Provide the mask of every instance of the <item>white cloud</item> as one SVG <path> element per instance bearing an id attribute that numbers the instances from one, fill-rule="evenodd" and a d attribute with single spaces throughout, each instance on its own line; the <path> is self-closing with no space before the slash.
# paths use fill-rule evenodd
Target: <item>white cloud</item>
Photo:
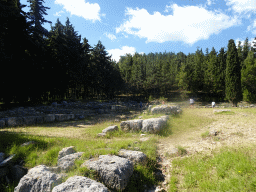
<path id="1" fill-rule="evenodd" d="M 252 24 L 247 27 L 247 31 L 251 31 L 252 33 L 252 34 L 256 35 L 256 20 L 254 20 L 253 24 Z"/>
<path id="2" fill-rule="evenodd" d="M 232 10 L 233 10 L 238 13 L 253 11 L 255 12 L 256 10 L 256 0 L 225 0 L 227 6 L 231 6 Z"/>
<path id="3" fill-rule="evenodd" d="M 87 2 L 84 0 L 55 0 L 55 4 L 58 4 L 63 5 L 64 9 L 69 12 L 72 14 L 70 15 L 75 15 L 81 17 L 82 17 L 87 20 L 92 20 L 93 22 L 97 20 L 101 21 L 100 20 L 100 8 L 99 4 L 95 3 L 91 3 Z"/>
<path id="4" fill-rule="evenodd" d="M 123 56 L 129 53 L 133 55 L 136 51 L 136 49 L 134 47 L 124 46 L 120 49 L 114 49 L 108 50 L 106 51 L 110 54 L 108 55 L 112 55 L 112 59 L 116 61 L 117 63 L 119 60 L 121 55 L 122 56 Z"/>
<path id="5" fill-rule="evenodd" d="M 207 0 L 207 4 L 209 7 L 212 3 L 212 0 Z"/>
<path id="6" fill-rule="evenodd" d="M 147 38 L 146 42 L 155 42 L 162 43 L 168 41 L 182 41 L 186 43 L 191 45 L 200 40 L 204 39 L 208 39 L 210 35 L 217 34 L 223 30 L 235 25 L 239 23 L 237 17 L 232 18 L 222 13 L 209 11 L 202 7 L 192 6 L 181 7 L 174 3 L 171 7 L 173 11 L 173 15 L 161 15 L 158 11 L 151 15 L 144 9 L 138 9 L 127 8 L 126 15 L 130 16 L 128 20 L 116 29 L 116 33 L 123 32 L 135 35 L 141 38 Z"/>
<path id="7" fill-rule="evenodd" d="M 113 41 L 114 40 L 116 39 L 116 36 L 112 34 L 108 33 L 105 33 L 104 35 Z"/>
<path id="8" fill-rule="evenodd" d="M 61 11 L 57 12 L 53 15 L 56 16 L 61 16 L 61 13 L 64 13 L 64 11 Z"/>

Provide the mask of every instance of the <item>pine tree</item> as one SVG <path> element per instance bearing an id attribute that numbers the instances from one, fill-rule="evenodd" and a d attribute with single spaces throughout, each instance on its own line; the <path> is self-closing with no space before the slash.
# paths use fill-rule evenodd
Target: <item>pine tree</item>
<path id="1" fill-rule="evenodd" d="M 225 88 L 226 99 L 227 99 L 234 104 L 233 105 L 236 107 L 238 102 L 241 101 L 242 97 L 241 88 L 241 68 L 239 59 L 236 46 L 233 39 L 231 39 L 230 41 L 229 39 L 228 47 L 226 65 L 226 76 L 225 80 L 226 90 Z"/>
<path id="2" fill-rule="evenodd" d="M 246 101 L 251 102 L 255 102 L 256 100 L 256 58 L 255 60 L 253 51 L 249 51 L 248 55 L 244 62 L 244 66 L 242 69 L 241 74 L 241 78 L 243 94 L 243 100 Z"/>

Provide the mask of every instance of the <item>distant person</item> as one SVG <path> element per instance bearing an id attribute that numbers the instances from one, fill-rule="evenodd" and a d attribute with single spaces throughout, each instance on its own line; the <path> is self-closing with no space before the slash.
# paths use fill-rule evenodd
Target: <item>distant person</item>
<path id="1" fill-rule="evenodd" d="M 216 107 L 215 106 L 215 102 L 213 100 L 212 104 L 212 108 Z"/>
<path id="2" fill-rule="evenodd" d="M 191 98 L 190 101 L 190 106 L 193 107 L 194 103 L 194 99 Z"/>

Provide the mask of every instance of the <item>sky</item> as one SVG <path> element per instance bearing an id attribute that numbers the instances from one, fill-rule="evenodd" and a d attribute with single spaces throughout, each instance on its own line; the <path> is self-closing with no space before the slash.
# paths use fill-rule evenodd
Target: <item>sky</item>
<path id="1" fill-rule="evenodd" d="M 100 40 L 113 60 L 117 62 L 121 55 L 138 53 L 142 54 L 170 52 L 177 53 L 182 52 L 187 55 L 190 53 L 195 53 L 198 48 L 204 51 L 208 48 L 210 52 L 213 46 L 217 52 L 223 47 L 227 48 L 228 42 L 232 38 L 238 45 L 238 41 L 244 42 L 247 37 L 251 43 L 256 36 L 256 0 L 173 0 L 169 1 L 163 0 L 96 0 L 44 0 L 43 6 L 50 8 L 44 16 L 45 19 L 52 22 L 52 26 L 54 26 L 58 18 L 64 26 L 68 17 L 75 30 L 82 38 L 86 38 L 93 48 Z M 42 26 L 49 30 L 51 29 L 51 25 L 46 23 Z M 20 0 L 21 4 L 30 5 L 26 0 Z M 31 8 L 27 7 L 22 9 L 26 12 Z"/>

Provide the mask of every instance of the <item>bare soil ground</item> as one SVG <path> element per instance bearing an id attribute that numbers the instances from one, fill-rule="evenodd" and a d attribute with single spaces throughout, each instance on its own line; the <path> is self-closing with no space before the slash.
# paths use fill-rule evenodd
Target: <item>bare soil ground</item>
<path id="1" fill-rule="evenodd" d="M 174 137 L 170 137 L 166 138 L 160 140 L 158 146 L 158 153 L 161 158 L 162 171 L 166 177 L 164 182 L 163 182 L 162 186 L 166 191 L 168 187 L 168 182 L 170 179 L 170 175 L 169 171 L 172 166 L 172 160 L 175 158 L 181 158 L 179 157 L 168 157 L 167 153 L 177 146 L 181 146 L 185 148 L 188 153 L 186 156 L 193 155 L 199 153 L 211 153 L 212 150 L 217 150 L 223 146 L 244 146 L 256 143 L 256 114 L 251 112 L 252 109 L 241 109 L 231 108 L 232 114 L 214 114 L 213 109 L 207 109 L 207 111 L 200 112 L 201 109 L 194 109 L 193 113 L 201 117 L 207 117 L 213 120 L 212 122 L 206 125 L 193 128 L 191 131 L 186 132 L 179 134 Z M 215 136 L 211 136 L 203 138 L 201 134 L 207 131 L 211 132 L 211 131 L 215 130 L 219 133 Z"/>

